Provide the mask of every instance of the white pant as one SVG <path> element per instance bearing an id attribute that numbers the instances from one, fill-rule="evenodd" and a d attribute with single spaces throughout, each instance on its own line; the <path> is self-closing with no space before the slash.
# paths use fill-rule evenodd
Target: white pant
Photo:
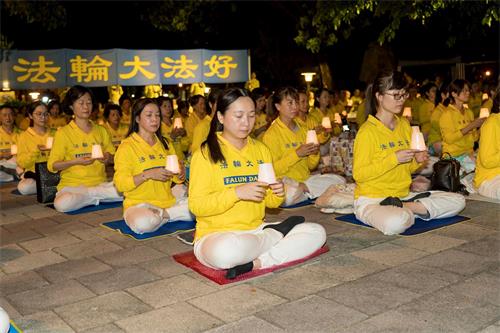
<path id="1" fill-rule="evenodd" d="M 23 195 L 27 195 L 36 194 L 37 192 L 36 184 L 36 180 L 31 178 L 22 178 L 19 182 L 17 186 L 18 191 Z"/>
<path id="2" fill-rule="evenodd" d="M 278 265 L 303 258 L 313 253 L 323 246 L 326 240 L 326 233 L 324 229 L 321 225 L 314 223 L 303 223 L 294 227 L 285 237 L 279 232 L 271 228 L 263 229 L 267 224 L 260 225 L 257 229 L 246 231 L 218 232 L 206 235 L 194 243 L 194 253 L 197 259 L 204 265 L 216 269 L 227 269 L 259 259 L 262 268 Z"/>
<path id="3" fill-rule="evenodd" d="M 3 182 L 10 182 L 14 180 L 14 176 L 2 171 L 0 171 L 0 183 Z"/>
<path id="4" fill-rule="evenodd" d="M 304 183 L 309 190 L 309 194 L 304 192 L 299 188 L 299 182 L 287 177 L 283 177 L 283 183 L 284 181 L 286 195 L 285 196 L 285 200 L 282 206 L 288 206 L 304 201 L 308 199 L 313 199 L 318 197 L 324 192 L 332 185 L 341 184 L 345 184 L 345 179 L 341 176 L 334 174 L 319 174 L 315 175 L 311 175 Z"/>
<path id="5" fill-rule="evenodd" d="M 386 235 L 390 235 L 399 234 L 403 232 L 414 224 L 414 213 L 409 209 L 404 207 L 388 206 L 382 206 L 378 204 L 385 198 L 376 198 L 360 197 L 354 201 L 354 212 L 357 219 L 379 230 Z M 426 220 L 450 217 L 458 214 L 465 206 L 465 199 L 462 195 L 455 193 L 439 191 L 431 191 L 431 196 L 417 200 L 427 209 L 429 216 L 425 218 L 421 217 L 419 218 Z M 411 193 L 406 197 L 401 200 L 409 199 L 419 193 Z"/>
<path id="6" fill-rule="evenodd" d="M 500 200 L 500 174 L 492 179 L 487 180 L 482 182 L 478 190 L 479 194 L 483 195 L 483 196 L 495 199 Z"/>
<path id="7" fill-rule="evenodd" d="M 55 209 L 60 212 L 67 212 L 72 211 L 91 205 L 97 205 L 101 202 L 108 202 L 123 201 L 123 197 L 118 193 L 112 182 L 105 182 L 93 187 L 79 186 L 75 187 L 69 186 L 63 188 L 56 193 L 54 204 Z"/>

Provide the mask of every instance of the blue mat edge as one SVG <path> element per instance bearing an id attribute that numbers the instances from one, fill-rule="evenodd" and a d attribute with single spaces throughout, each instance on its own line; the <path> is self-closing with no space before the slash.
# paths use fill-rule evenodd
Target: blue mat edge
<path id="1" fill-rule="evenodd" d="M 465 216 L 460 215 L 456 215 L 451 217 L 439 219 L 435 219 L 428 221 L 423 220 L 419 218 L 415 218 L 415 224 L 413 225 L 402 233 L 400 235 L 406 236 L 410 236 L 441 228 L 446 226 L 465 221 L 470 220 L 470 218 Z M 374 229 L 373 227 L 362 222 L 356 219 L 355 215 L 353 213 L 347 214 L 336 217 L 335 219 L 340 221 Z M 417 227 L 416 228 L 417 224 L 424 223 L 428 224 L 427 227 Z M 434 222 L 438 220 L 440 222 Z"/>
<path id="2" fill-rule="evenodd" d="M 288 206 L 280 206 L 280 208 L 285 209 L 289 209 L 298 208 L 314 204 L 316 199 L 316 198 L 314 199 L 308 199 L 304 201 Z"/>
<path id="3" fill-rule="evenodd" d="M 156 231 L 151 233 L 146 233 L 141 235 L 134 232 L 130 229 L 123 219 L 113 221 L 101 223 L 101 227 L 102 226 L 111 230 L 116 231 L 123 235 L 130 237 L 136 240 L 141 241 L 164 236 L 172 235 L 180 232 L 184 232 L 194 230 L 196 224 L 196 220 L 190 221 L 185 221 L 181 220 L 177 221 L 173 221 L 166 223 Z M 165 229 L 169 229 L 173 227 L 174 224 L 188 224 L 175 230 L 170 232 L 166 232 Z"/>
<path id="4" fill-rule="evenodd" d="M 117 201 L 113 202 L 102 202 L 98 204 L 100 205 L 92 205 L 84 207 L 74 211 L 66 212 L 63 214 L 72 215 L 76 215 L 91 212 L 98 211 L 106 209 L 121 207 L 122 207 L 123 203 L 123 201 Z M 54 205 L 55 204 L 51 203 L 47 205 L 45 206 L 50 208 L 55 209 Z"/>

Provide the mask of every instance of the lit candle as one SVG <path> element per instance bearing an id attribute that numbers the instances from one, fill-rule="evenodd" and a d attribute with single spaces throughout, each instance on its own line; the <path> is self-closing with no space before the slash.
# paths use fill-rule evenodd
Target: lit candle
<path id="1" fill-rule="evenodd" d="M 412 131 L 411 142 L 410 148 L 413 149 L 421 151 L 423 151 L 427 149 L 426 147 L 424 138 L 423 133 L 419 132 L 416 132 Z"/>
<path id="2" fill-rule="evenodd" d="M 177 155 L 168 155 L 166 161 L 166 169 L 174 174 L 179 174 L 180 172 L 180 168 Z"/>
<path id="3" fill-rule="evenodd" d="M 338 124 L 342 124 L 342 120 L 339 113 L 335 113 L 334 118 L 335 123 Z"/>
<path id="4" fill-rule="evenodd" d="M 264 182 L 268 184 L 274 184 L 276 183 L 276 179 L 275 174 L 272 163 L 261 163 L 260 165 L 259 163 L 258 181 L 260 182 Z"/>
<path id="5" fill-rule="evenodd" d="M 92 158 L 96 159 L 103 158 L 103 154 L 102 149 L 100 144 L 94 144 L 92 147 L 92 151 L 91 158 Z"/>
<path id="6" fill-rule="evenodd" d="M 488 117 L 490 113 L 488 108 L 481 108 L 480 111 L 480 116 L 478 117 L 482 118 L 486 118 Z"/>
<path id="7" fill-rule="evenodd" d="M 306 143 L 308 143 L 319 144 L 316 132 L 315 130 L 308 130 L 307 133 L 306 139 Z"/>
<path id="8" fill-rule="evenodd" d="M 343 116 L 347 116 L 347 112 L 345 109 L 342 113 Z M 336 120 L 337 120 L 337 119 L 336 118 Z"/>
<path id="9" fill-rule="evenodd" d="M 469 107 L 468 104 L 463 104 L 463 108 L 466 109 L 470 108 Z"/>
<path id="10" fill-rule="evenodd" d="M 16 155 L 18 151 L 18 148 L 16 144 L 12 144 L 10 148 L 11 152 L 11 155 Z"/>
<path id="11" fill-rule="evenodd" d="M 54 137 L 49 136 L 48 138 L 47 136 L 46 143 L 45 147 L 48 149 L 51 149 L 53 144 Z"/>
<path id="12" fill-rule="evenodd" d="M 411 126 L 412 131 L 412 135 L 414 133 L 419 133 L 420 131 L 420 130 L 419 126 Z"/>
<path id="13" fill-rule="evenodd" d="M 347 102 L 347 106 L 351 107 L 352 105 L 353 107 L 353 101 L 352 100 L 348 100 Z"/>
<path id="14" fill-rule="evenodd" d="M 404 107 L 403 112 L 403 116 L 406 117 L 412 117 L 412 112 L 411 107 Z"/>
<path id="15" fill-rule="evenodd" d="M 489 98 L 488 94 L 487 93 L 483 93 L 482 98 L 482 100 L 488 100 Z"/>
<path id="16" fill-rule="evenodd" d="M 179 128 L 183 128 L 182 119 L 180 117 L 176 117 L 174 120 L 173 127 L 175 129 Z"/>
<path id="17" fill-rule="evenodd" d="M 322 127 L 324 127 L 326 129 L 331 129 L 332 127 L 331 125 L 331 121 L 329 117 L 323 117 L 322 120 Z"/>

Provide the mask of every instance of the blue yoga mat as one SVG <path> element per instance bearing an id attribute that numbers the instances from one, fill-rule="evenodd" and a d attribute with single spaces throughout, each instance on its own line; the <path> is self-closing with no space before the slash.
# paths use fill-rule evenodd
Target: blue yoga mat
<path id="1" fill-rule="evenodd" d="M 93 205 L 84 207 L 73 211 L 67 212 L 64 214 L 72 215 L 76 215 L 84 213 L 92 212 L 106 209 L 113 208 L 122 207 L 123 203 L 122 201 L 117 201 L 119 202 L 102 202 L 101 201 L 99 205 Z M 53 204 L 52 204 L 45 206 L 47 207 L 55 209 Z"/>
<path id="2" fill-rule="evenodd" d="M 101 225 L 110 229 L 112 229 L 137 240 L 143 240 L 152 238 L 160 236 L 170 235 L 179 232 L 181 232 L 195 229 L 196 221 L 174 221 L 166 223 L 157 230 L 153 232 L 141 234 L 137 234 L 131 230 L 124 220 L 120 220 L 116 221 L 103 223 Z"/>
<path id="3" fill-rule="evenodd" d="M 288 206 L 280 206 L 281 208 L 286 209 L 290 209 L 297 208 L 314 204 L 314 203 L 316 199 L 307 199 L 307 200 Z"/>
<path id="4" fill-rule="evenodd" d="M 8 332 L 6 333 L 22 333 L 22 332 L 15 324 L 11 319 L 10 324 L 11 324 Z"/>
<path id="5" fill-rule="evenodd" d="M 457 215 L 452 217 L 439 219 L 434 219 L 427 221 L 423 220 L 419 218 L 415 218 L 415 223 L 409 228 L 404 232 L 400 234 L 406 236 L 413 235 L 429 231 L 435 229 L 467 220 L 471 219 L 464 216 Z M 336 217 L 336 220 L 347 222 L 358 225 L 366 227 L 373 228 L 372 227 L 356 219 L 354 214 L 341 215 L 343 216 Z"/>

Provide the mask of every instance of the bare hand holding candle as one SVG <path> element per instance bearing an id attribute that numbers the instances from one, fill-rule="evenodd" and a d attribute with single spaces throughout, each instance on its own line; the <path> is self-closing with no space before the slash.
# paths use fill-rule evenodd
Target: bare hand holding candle
<path id="1" fill-rule="evenodd" d="M 45 148 L 47 149 L 51 149 L 53 144 L 54 138 L 54 137 L 49 136 L 48 138 L 47 136 Z"/>
<path id="2" fill-rule="evenodd" d="M 331 121 L 329 117 L 323 117 L 322 120 L 322 126 L 326 129 L 330 129 L 332 128 Z"/>
<path id="3" fill-rule="evenodd" d="M 18 148 L 16 144 L 12 144 L 10 148 L 11 154 L 12 155 L 17 155 L 18 149 Z"/>
<path id="4" fill-rule="evenodd" d="M 100 144 L 95 144 L 92 146 L 92 150 L 91 157 L 93 159 L 100 159 L 104 158 L 101 146 Z"/>
<path id="5" fill-rule="evenodd" d="M 168 155 L 166 161 L 166 169 L 174 174 L 179 174 L 180 172 L 180 168 L 177 155 Z"/>
<path id="6" fill-rule="evenodd" d="M 272 163 L 261 163 L 260 165 L 259 163 L 258 181 L 260 182 L 264 182 L 268 184 L 273 184 L 277 183 L 275 174 Z"/>
<path id="7" fill-rule="evenodd" d="M 334 119 L 336 124 L 342 124 L 342 120 L 340 115 L 339 113 L 335 113 L 335 119 Z"/>
<path id="8" fill-rule="evenodd" d="M 178 117 L 177 116 L 174 120 L 173 127 L 175 129 L 179 128 L 183 128 L 182 119 Z"/>
<path id="9" fill-rule="evenodd" d="M 479 117 L 481 118 L 485 118 L 489 117 L 489 115 L 490 113 L 488 108 L 482 108 L 480 109 L 480 113 Z"/>
<path id="10" fill-rule="evenodd" d="M 308 143 L 319 144 L 316 132 L 315 130 L 308 130 L 307 133 L 306 139 L 306 143 Z"/>

